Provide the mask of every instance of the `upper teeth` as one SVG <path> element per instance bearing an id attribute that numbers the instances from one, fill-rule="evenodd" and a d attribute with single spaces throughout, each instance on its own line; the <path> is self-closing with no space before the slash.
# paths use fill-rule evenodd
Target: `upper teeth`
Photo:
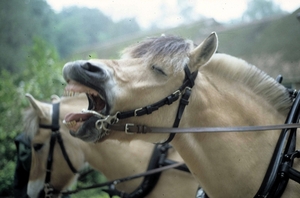
<path id="1" fill-rule="evenodd" d="M 65 90 L 64 92 L 64 96 L 72 97 L 76 96 L 80 94 L 79 92 L 75 92 L 71 90 Z"/>

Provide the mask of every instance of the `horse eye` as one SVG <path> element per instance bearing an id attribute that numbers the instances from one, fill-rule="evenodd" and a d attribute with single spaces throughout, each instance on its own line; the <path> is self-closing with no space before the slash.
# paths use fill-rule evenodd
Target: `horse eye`
<path id="1" fill-rule="evenodd" d="M 39 151 L 43 146 L 43 144 L 34 144 L 33 147 L 35 151 Z"/>
<path id="2" fill-rule="evenodd" d="M 160 73 L 161 74 L 165 75 L 166 76 L 167 76 L 165 72 L 160 68 L 154 65 L 151 66 L 152 70 L 153 70 Z"/>

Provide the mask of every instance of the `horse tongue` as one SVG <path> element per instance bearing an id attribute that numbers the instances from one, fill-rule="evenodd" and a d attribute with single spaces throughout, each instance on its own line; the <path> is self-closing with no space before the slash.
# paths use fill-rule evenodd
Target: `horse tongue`
<path id="1" fill-rule="evenodd" d="M 77 122 L 81 122 L 86 120 L 92 116 L 94 114 L 88 113 L 69 113 L 71 114 L 67 114 L 64 119 L 67 122 L 75 121 Z"/>

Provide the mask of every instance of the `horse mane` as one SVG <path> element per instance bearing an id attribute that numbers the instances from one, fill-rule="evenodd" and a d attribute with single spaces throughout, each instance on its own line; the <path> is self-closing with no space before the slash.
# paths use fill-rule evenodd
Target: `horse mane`
<path id="1" fill-rule="evenodd" d="M 170 35 L 165 35 L 158 37 L 149 37 L 142 41 L 130 46 L 123 50 L 122 55 L 122 59 L 131 58 L 143 58 L 146 64 L 155 64 L 166 67 L 174 67 L 174 71 L 181 71 L 184 65 L 186 65 L 189 61 L 188 54 L 194 47 L 193 41 L 184 39 L 183 38 Z"/>
<path id="2" fill-rule="evenodd" d="M 255 94 L 260 96 L 266 99 L 277 111 L 282 113 L 287 114 L 292 104 L 292 100 L 287 90 L 284 86 L 279 83 L 273 78 L 255 66 L 250 64 L 243 60 L 226 54 L 215 54 L 213 57 L 212 63 L 202 69 L 208 70 L 218 74 L 219 76 L 223 76 L 224 78 L 233 80 L 235 83 L 242 84 L 252 90 Z"/>
<path id="3" fill-rule="evenodd" d="M 291 106 L 292 101 L 285 87 L 278 83 L 271 77 L 261 70 L 241 59 L 225 54 L 215 54 L 212 59 L 218 59 L 218 64 L 209 64 L 209 67 L 204 67 L 211 71 L 215 70 L 214 72 L 240 83 L 252 89 L 254 93 L 263 97 L 280 112 L 287 113 Z M 189 60 L 188 56 L 190 51 L 196 46 L 193 41 L 170 35 L 166 36 L 165 35 L 158 37 L 149 37 L 144 40 L 126 48 L 122 54 L 122 59 L 131 58 L 140 58 L 144 59 L 146 64 L 157 64 L 162 66 L 175 67 L 174 71 L 181 71 L 184 65 L 188 64 Z"/>
<path id="4" fill-rule="evenodd" d="M 39 128 L 39 120 L 38 115 L 35 110 L 31 107 L 27 109 L 26 109 L 23 114 L 23 118 L 24 128 L 23 128 L 25 135 L 29 137 L 30 139 L 34 139 L 33 138 L 37 132 Z"/>

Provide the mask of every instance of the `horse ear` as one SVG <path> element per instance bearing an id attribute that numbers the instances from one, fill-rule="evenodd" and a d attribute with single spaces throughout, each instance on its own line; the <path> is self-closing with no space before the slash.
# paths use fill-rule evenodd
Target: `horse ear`
<path id="1" fill-rule="evenodd" d="M 35 99 L 31 94 L 27 93 L 25 95 L 28 100 L 29 101 L 31 105 L 37 113 L 39 118 L 45 118 L 46 116 L 46 114 L 47 110 L 45 105 L 41 102 Z"/>
<path id="2" fill-rule="evenodd" d="M 203 42 L 190 52 L 189 59 L 190 59 L 189 66 L 192 71 L 195 71 L 199 69 L 199 67 L 204 65 L 207 64 L 216 51 L 218 46 L 218 38 L 216 33 L 214 32 L 212 32 Z"/>

